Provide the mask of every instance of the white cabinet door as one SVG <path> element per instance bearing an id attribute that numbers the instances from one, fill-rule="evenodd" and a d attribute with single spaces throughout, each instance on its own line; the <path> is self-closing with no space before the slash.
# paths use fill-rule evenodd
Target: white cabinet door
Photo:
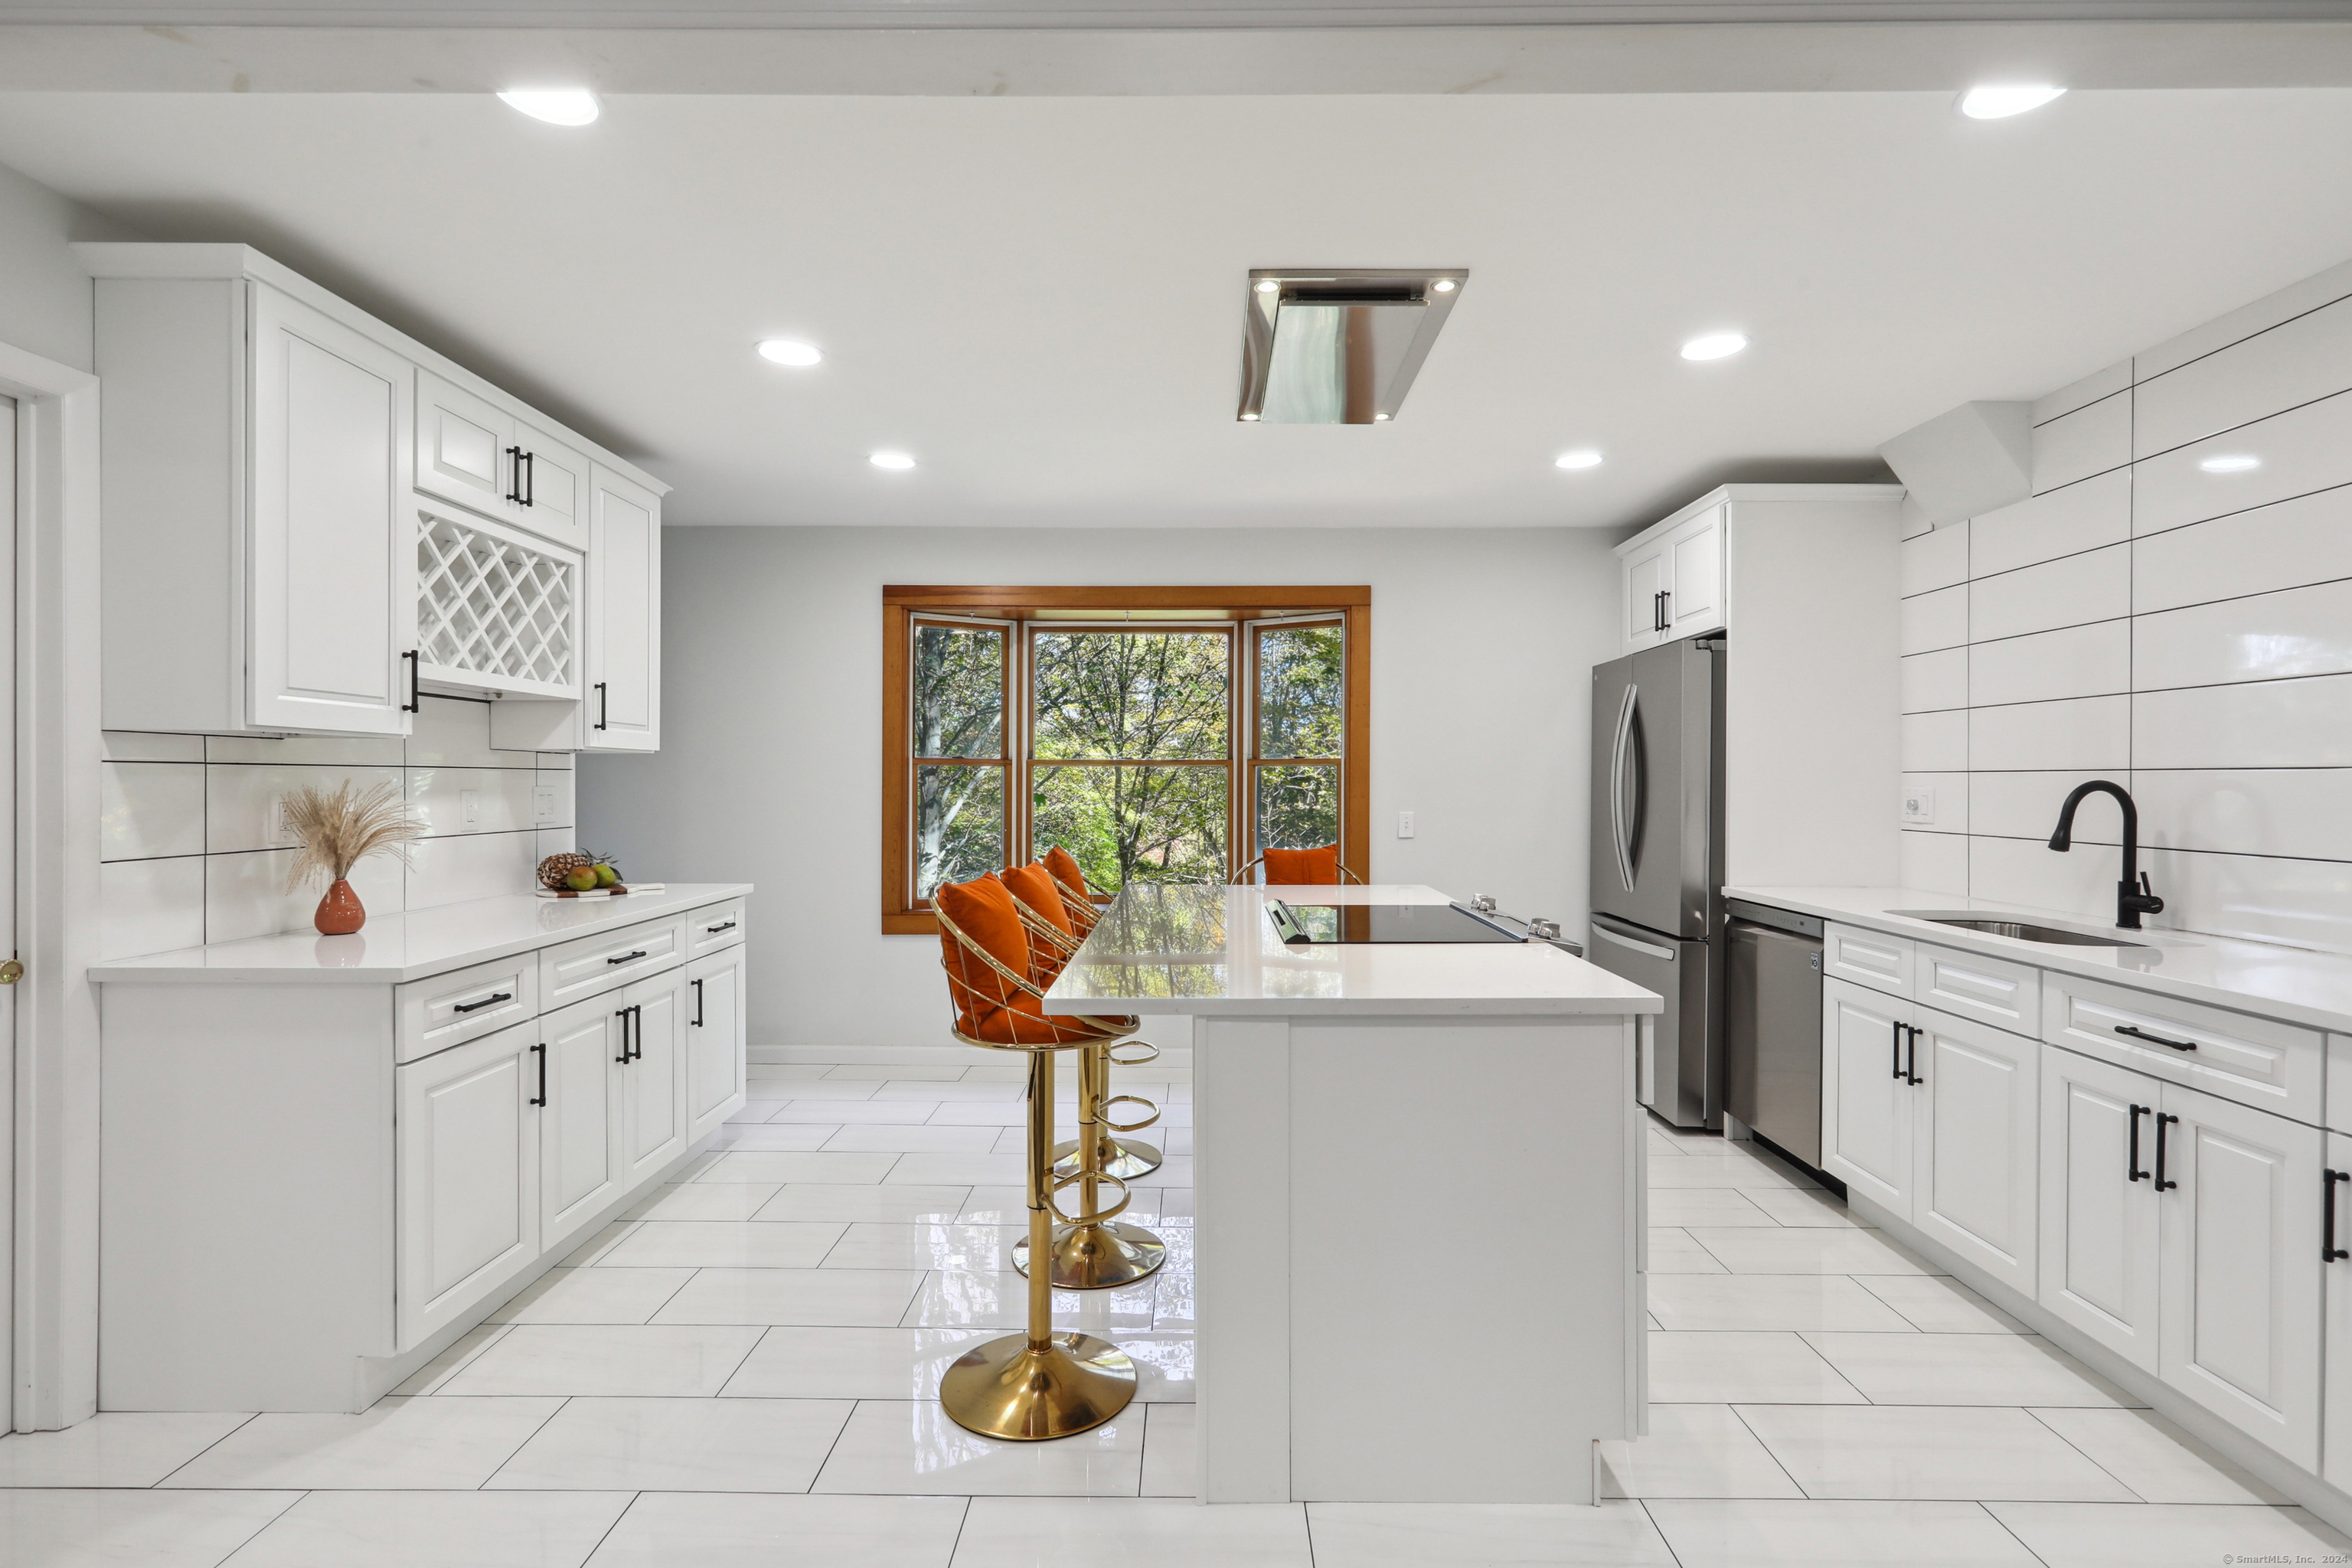
<path id="1" fill-rule="evenodd" d="M 539 1085 L 541 1163 L 541 1249 L 553 1250 L 583 1229 L 605 1206 L 619 1197 L 623 1189 L 622 1026 L 613 1009 L 599 999 L 557 1012 L 538 1020 L 538 1070 L 545 1076 Z"/>
<path id="2" fill-rule="evenodd" d="M 738 943 L 691 962 L 687 968 L 686 1031 L 688 1142 L 698 1142 L 742 1107 L 745 1097 L 746 1024 L 744 999 L 744 948 Z M 695 928 L 704 923 L 698 911 Z"/>
<path id="3" fill-rule="evenodd" d="M 626 1031 L 629 1059 L 621 1068 L 624 1134 L 622 1160 L 623 1185 L 633 1186 L 652 1176 L 688 1148 L 687 1081 L 683 971 L 673 971 L 625 988 L 606 1003 Z"/>
<path id="4" fill-rule="evenodd" d="M 513 506 L 515 423 L 508 410 L 422 369 L 416 373 L 415 488 L 491 515 L 506 516 Z"/>
<path id="5" fill-rule="evenodd" d="M 660 530 L 658 497 L 601 467 L 592 466 L 590 489 L 589 605 L 587 626 L 589 687 L 583 747 L 588 750 L 652 751 L 658 748 L 660 605 Z"/>
<path id="6" fill-rule="evenodd" d="M 2030 1298 L 2034 1293 L 2036 1265 L 2039 1079 L 2042 1047 L 2038 1041 L 1927 1008 L 1917 1008 L 1913 1016 L 1918 1034 L 1906 1054 L 1916 1053 L 1917 1090 L 1912 1220 L 1921 1230 Z"/>
<path id="7" fill-rule="evenodd" d="M 2056 1315 L 2152 1373 L 2158 1367 L 2159 1205 L 2153 1183 L 2155 1136 L 2163 1087 L 2153 1079 L 2062 1049 L 2047 1050 L 2042 1074 L 2040 1268 L 2036 1300 Z"/>
<path id="8" fill-rule="evenodd" d="M 538 1029 L 525 1024 L 399 1067 L 396 1070 L 397 1248 L 395 1319 L 398 1348 L 407 1350 L 464 1315 L 540 1255 L 540 1126 L 535 1107 Z"/>
<path id="9" fill-rule="evenodd" d="M 1667 582 L 1662 584 L 1670 594 L 1665 605 L 1666 638 L 1675 638 L 1724 628 L 1727 623 L 1724 587 L 1726 505 L 1720 503 L 1686 521 L 1667 537 Z"/>
<path id="10" fill-rule="evenodd" d="M 254 285 L 249 333 L 252 470 L 248 581 L 247 721 L 256 728 L 404 735 L 410 727 L 404 655 L 415 644 L 415 524 L 407 510 L 409 402 L 413 369 L 402 357 L 269 288 Z"/>
<path id="11" fill-rule="evenodd" d="M 1910 1084 L 1902 1027 L 1911 1016 L 1908 1005 L 1841 980 L 1823 981 L 1823 1059 L 1822 1169 L 1846 1181 L 1849 1187 L 1907 1221 L 1913 1213 L 1915 1085 Z"/>
<path id="12" fill-rule="evenodd" d="M 2326 1169 L 2323 1176 L 2323 1209 L 2331 1223 L 2325 1232 L 2325 1335 L 2327 1347 L 2323 1402 L 2322 1478 L 2340 1490 L 2352 1491 L 2352 1248 L 2345 1238 L 2352 1234 L 2352 1138 L 2331 1132 L 2326 1137 Z"/>
<path id="13" fill-rule="evenodd" d="M 555 437 L 520 420 L 515 424 L 512 461 L 520 463 L 520 476 L 512 491 L 520 499 L 507 514 L 514 523 L 575 549 L 586 549 L 590 478 L 588 461 Z"/>
<path id="14" fill-rule="evenodd" d="M 1662 596 L 1667 589 L 1668 556 L 1664 539 L 1658 539 L 1644 545 L 1622 559 L 1621 567 L 1626 651 L 1635 651 L 1664 640 L 1664 601 Z"/>
<path id="15" fill-rule="evenodd" d="M 2164 1087 L 2165 1177 L 2179 1185 L 2161 1194 L 2160 1374 L 2164 1381 L 2307 1470 L 2318 1469 L 2324 1132 L 2210 1095 L 2168 1084 Z"/>

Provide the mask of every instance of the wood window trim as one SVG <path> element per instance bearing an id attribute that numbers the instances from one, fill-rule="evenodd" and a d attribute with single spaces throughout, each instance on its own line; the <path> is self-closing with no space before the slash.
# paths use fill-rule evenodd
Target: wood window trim
<path id="1" fill-rule="evenodd" d="M 1192 586 L 885 585 L 882 591 L 883 653 L 881 930 L 884 935 L 937 935 L 939 925 L 930 912 L 908 907 L 912 789 L 910 759 L 910 617 L 923 612 L 957 612 L 999 619 L 1024 620 L 1042 610 L 1176 610 L 1219 611 L 1235 621 L 1287 610 L 1339 612 L 1344 627 L 1345 731 L 1342 751 L 1342 862 L 1360 875 L 1369 864 L 1369 691 L 1371 588 L 1368 585 L 1227 585 Z"/>

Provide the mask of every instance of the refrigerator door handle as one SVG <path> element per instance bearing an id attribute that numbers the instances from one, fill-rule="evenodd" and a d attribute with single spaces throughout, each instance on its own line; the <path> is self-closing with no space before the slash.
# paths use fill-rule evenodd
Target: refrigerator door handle
<path id="1" fill-rule="evenodd" d="M 1639 687 L 1629 681 L 1621 704 L 1612 747 L 1610 782 L 1612 837 L 1618 869 L 1625 891 L 1634 891 L 1635 879 L 1628 839 L 1624 805 L 1625 773 Z"/>
<path id="2" fill-rule="evenodd" d="M 1595 923 L 1589 928 L 1595 937 L 1629 948 L 1650 957 L 1671 963 L 1675 961 L 1676 954 L 1674 949 L 1657 945 L 1633 938 Z"/>

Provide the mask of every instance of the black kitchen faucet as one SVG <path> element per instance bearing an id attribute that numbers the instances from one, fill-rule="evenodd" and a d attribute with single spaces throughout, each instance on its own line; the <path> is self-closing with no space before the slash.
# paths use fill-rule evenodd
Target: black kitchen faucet
<path id="1" fill-rule="evenodd" d="M 2056 828 L 2048 842 L 2049 848 L 2064 853 L 2071 849 L 2071 836 L 2077 805 L 2093 792 L 2112 795 L 2120 805 L 2122 816 L 2122 877 L 2118 885 L 2116 925 L 2121 929 L 2140 930 L 2142 913 L 2161 912 L 2165 902 L 2150 889 L 2147 874 L 2137 868 L 2137 812 L 2129 792 L 2115 783 L 2104 779 L 2089 781 L 2076 787 L 2064 801 Z"/>

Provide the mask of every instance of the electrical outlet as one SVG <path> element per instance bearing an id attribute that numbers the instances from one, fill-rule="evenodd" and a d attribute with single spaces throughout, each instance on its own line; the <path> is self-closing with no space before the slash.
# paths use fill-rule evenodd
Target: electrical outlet
<path id="1" fill-rule="evenodd" d="M 1928 786 L 1916 786 L 1905 789 L 1903 800 L 1903 821 L 1910 825 L 1929 825 L 1935 821 L 1935 797 L 1933 788 Z"/>
<path id="2" fill-rule="evenodd" d="M 281 795 L 272 799 L 268 817 L 268 841 L 275 845 L 289 846 L 298 842 L 289 816 L 287 797 Z"/>
<path id="3" fill-rule="evenodd" d="M 1402 811 L 1398 814 L 1397 837 L 1401 839 L 1410 839 L 1415 837 L 1415 814 L 1411 811 Z"/>
<path id="4" fill-rule="evenodd" d="M 477 790 L 461 790 L 459 795 L 461 825 L 469 828 L 478 826 L 480 820 L 480 792 Z"/>
<path id="5" fill-rule="evenodd" d="M 536 787 L 534 793 L 534 820 L 539 823 L 552 823 L 557 816 L 556 791 L 552 786 Z"/>

